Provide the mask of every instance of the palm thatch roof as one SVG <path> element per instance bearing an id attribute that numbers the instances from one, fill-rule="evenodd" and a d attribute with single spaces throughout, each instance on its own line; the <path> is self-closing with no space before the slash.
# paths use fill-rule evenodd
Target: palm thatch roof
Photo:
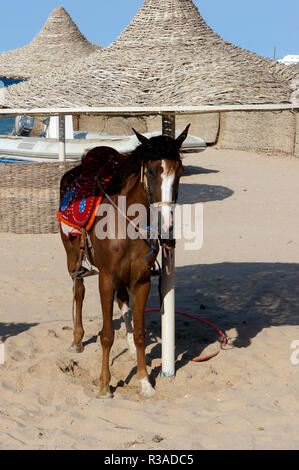
<path id="1" fill-rule="evenodd" d="M 299 63 L 296 63 L 296 64 L 285 66 L 281 69 L 281 67 L 278 71 L 279 74 L 282 79 L 287 83 L 291 90 L 290 101 L 293 105 L 299 105 Z"/>
<path id="2" fill-rule="evenodd" d="M 77 59 L 81 59 L 101 48 L 100 46 L 90 43 L 79 30 L 69 15 L 63 7 L 57 7 L 51 14 L 42 29 L 32 41 L 32 42 L 23 47 L 5 52 L 0 55 L 0 77 L 5 78 L 18 79 L 22 80 L 48 73 L 54 69 L 62 67 L 67 63 Z"/>
<path id="3" fill-rule="evenodd" d="M 285 66 L 236 46 L 224 40 L 206 24 L 192 0 L 145 0 L 132 22 L 109 47 L 95 52 L 85 59 L 78 62 L 76 67 L 68 65 L 62 70 L 56 70 L 46 76 L 34 79 L 25 84 L 15 85 L 9 88 L 4 105 L 8 107 L 65 107 L 88 106 L 196 105 L 290 103 L 290 77 L 284 77 Z"/>
<path id="4" fill-rule="evenodd" d="M 290 84 L 292 92 L 291 96 L 291 100 L 292 104 L 294 104 L 298 105 L 299 103 L 299 63 L 296 64 L 291 66 L 290 65 L 290 70 L 288 74 Z"/>

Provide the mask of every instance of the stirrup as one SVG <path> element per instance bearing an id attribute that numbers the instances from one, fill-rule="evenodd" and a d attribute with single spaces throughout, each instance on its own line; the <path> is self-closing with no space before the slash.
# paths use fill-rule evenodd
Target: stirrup
<path id="1" fill-rule="evenodd" d="M 83 272 L 80 272 L 78 276 L 79 280 L 80 279 L 91 276 L 96 275 L 100 274 L 98 273 L 100 272 L 95 269 L 88 269 L 84 267 L 83 268 Z"/>
<path id="2" fill-rule="evenodd" d="M 93 269 L 88 269 L 83 266 L 80 269 L 77 274 L 74 272 L 70 274 L 72 279 L 80 279 L 91 276 L 96 275 L 100 274 L 99 273 L 97 270 Z"/>

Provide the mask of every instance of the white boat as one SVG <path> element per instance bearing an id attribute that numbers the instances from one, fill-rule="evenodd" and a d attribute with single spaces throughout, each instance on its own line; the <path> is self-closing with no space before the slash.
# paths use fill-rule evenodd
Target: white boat
<path id="1" fill-rule="evenodd" d="M 299 63 L 299 55 L 287 55 L 282 59 L 278 60 L 278 62 L 288 66 L 293 65 Z"/>
<path id="2" fill-rule="evenodd" d="M 14 160 L 44 162 L 58 161 L 59 149 L 59 143 L 58 139 L 39 137 L 5 136 L 0 136 L 0 159 L 9 161 Z M 80 160 L 84 152 L 89 149 L 99 146 L 107 146 L 113 148 L 121 153 L 125 153 L 133 151 L 139 143 L 136 136 L 98 134 L 94 133 L 74 132 L 74 139 L 66 139 L 66 161 Z M 189 135 L 183 144 L 182 148 L 182 152 L 199 152 L 206 149 L 206 142 L 200 137 Z M 161 135 L 160 131 L 143 134 L 149 138 L 156 136 Z M 178 130 L 175 135 L 178 136 L 182 131 Z"/>

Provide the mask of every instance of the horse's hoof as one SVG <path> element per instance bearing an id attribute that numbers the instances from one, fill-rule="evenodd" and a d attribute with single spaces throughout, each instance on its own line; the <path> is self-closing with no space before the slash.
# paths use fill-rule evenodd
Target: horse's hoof
<path id="1" fill-rule="evenodd" d="M 112 399 L 113 397 L 113 395 L 111 391 L 107 391 L 109 392 L 99 392 L 99 393 L 96 398 L 99 399 L 104 399 L 104 400 L 108 399 Z"/>
<path id="2" fill-rule="evenodd" d="M 148 380 L 149 379 L 142 379 L 141 381 L 140 379 L 141 387 L 141 396 L 148 399 L 153 397 L 155 394 L 156 393 L 154 389 Z"/>
<path id="3" fill-rule="evenodd" d="M 82 353 L 84 349 L 83 345 L 81 344 L 80 346 L 72 345 L 70 346 L 69 351 L 70 352 L 78 353 Z"/>

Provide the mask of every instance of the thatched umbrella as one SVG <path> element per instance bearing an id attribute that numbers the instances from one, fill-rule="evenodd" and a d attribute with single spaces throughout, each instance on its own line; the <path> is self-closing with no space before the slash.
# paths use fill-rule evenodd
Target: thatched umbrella
<path id="1" fill-rule="evenodd" d="M 82 59 L 101 48 L 101 47 L 91 43 L 87 40 L 79 30 L 69 15 L 63 7 L 57 7 L 51 14 L 42 29 L 32 41 L 31 43 L 21 48 L 2 53 L 0 56 L 0 78 L 8 78 L 20 80 L 27 79 L 51 72 L 54 69 L 59 69 L 67 63 L 78 59 Z"/>
<path id="2" fill-rule="evenodd" d="M 290 83 L 292 91 L 291 100 L 293 104 L 299 105 L 299 63 L 296 64 L 290 67 L 289 78 Z"/>
<path id="3" fill-rule="evenodd" d="M 284 80 L 287 81 L 291 89 L 291 97 L 290 99 L 293 105 L 299 105 L 299 63 L 295 64 L 289 66 L 285 66 L 283 70 L 280 70 L 280 73 Z"/>
<path id="4" fill-rule="evenodd" d="M 41 78 L 32 80 L 27 83 L 11 87 L 7 94 L 5 105 L 9 107 L 83 106 L 150 105 L 248 104 L 265 103 L 290 103 L 290 83 L 282 75 L 285 66 L 238 47 L 224 40 L 206 24 L 192 0 L 146 0 L 130 24 L 116 40 L 108 48 L 97 51 L 78 63 L 76 68 L 68 65 L 62 70 L 58 70 Z"/>

